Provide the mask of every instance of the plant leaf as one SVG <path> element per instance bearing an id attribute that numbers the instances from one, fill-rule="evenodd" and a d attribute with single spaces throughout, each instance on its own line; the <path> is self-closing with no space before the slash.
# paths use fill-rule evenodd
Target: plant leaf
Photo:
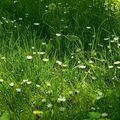
<path id="1" fill-rule="evenodd" d="M 0 118 L 0 120 L 10 120 L 10 116 L 8 112 L 6 111 L 5 111 Z"/>
<path id="2" fill-rule="evenodd" d="M 89 117 L 92 119 L 97 119 L 101 117 L 101 114 L 98 112 L 89 112 Z"/>

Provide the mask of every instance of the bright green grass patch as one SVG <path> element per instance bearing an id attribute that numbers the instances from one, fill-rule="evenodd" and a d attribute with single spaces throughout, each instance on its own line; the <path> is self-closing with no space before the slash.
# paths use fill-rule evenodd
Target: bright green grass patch
<path id="1" fill-rule="evenodd" d="M 0 63 L 0 110 L 2 116 L 7 111 L 9 115 L 12 120 L 34 120 L 39 119 L 48 120 L 59 120 L 63 119 L 66 120 L 70 120 L 77 119 L 75 120 L 92 119 L 106 119 L 110 120 L 119 119 L 119 84 L 119 56 L 119 51 L 120 49 L 116 47 L 116 50 L 112 49 L 111 45 L 111 51 L 108 51 L 109 56 L 105 54 L 107 49 L 101 51 L 101 53 L 93 51 L 87 53 L 78 49 L 71 54 L 63 55 L 65 56 L 59 59 L 56 55 L 50 56 L 48 51 L 47 51 L 51 43 L 48 44 L 44 43 L 39 43 L 41 47 L 37 48 L 38 44 L 27 48 L 27 43 L 26 48 L 22 48 L 18 45 L 17 49 L 10 49 L 7 45 L 2 48 Z M 9 51 L 4 52 L 5 50 L 6 47 Z M 114 57 L 111 52 L 114 51 Z M 116 43 L 113 44 L 117 45 Z M 12 43 L 11 47 L 12 48 Z"/>

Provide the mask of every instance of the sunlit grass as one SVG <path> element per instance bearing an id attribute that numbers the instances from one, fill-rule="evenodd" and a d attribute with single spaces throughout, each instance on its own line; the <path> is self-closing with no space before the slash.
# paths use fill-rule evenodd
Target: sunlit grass
<path id="1" fill-rule="evenodd" d="M 120 86 L 120 56 L 119 15 L 119 11 L 118 6 L 111 1 L 91 0 L 78 0 L 74 1 L 68 0 L 64 1 L 64 0 L 57 1 L 39 0 L 34 1 L 30 0 L 18 0 L 11 1 L 5 0 L 0 2 L 1 9 L 0 10 L 0 120 L 119 120 L 120 118 Z"/>

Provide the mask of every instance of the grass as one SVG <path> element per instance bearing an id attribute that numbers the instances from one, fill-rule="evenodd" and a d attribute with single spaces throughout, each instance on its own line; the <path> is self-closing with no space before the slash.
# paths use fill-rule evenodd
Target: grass
<path id="1" fill-rule="evenodd" d="M 5 0 L 0 2 L 1 7 L 0 12 L 1 17 L 0 20 L 0 40 L 1 38 L 0 47 L 0 120 L 73 120 L 119 120 L 120 118 L 120 66 L 120 53 L 119 30 L 119 9 L 111 11 L 112 1 L 109 1 L 109 4 L 104 5 L 104 1 L 92 1 L 94 0 L 86 1 L 82 0 L 82 1 L 77 0 L 76 2 L 70 1 L 66 1 L 61 0 L 58 4 L 55 0 L 51 1 L 46 0 L 42 1 L 25 1 L 21 0 L 17 1 L 11 1 Z"/>

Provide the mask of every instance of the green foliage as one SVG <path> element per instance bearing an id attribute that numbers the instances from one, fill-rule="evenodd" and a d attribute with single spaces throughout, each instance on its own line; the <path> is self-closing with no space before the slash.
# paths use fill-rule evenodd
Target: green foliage
<path id="1" fill-rule="evenodd" d="M 100 118 L 101 116 L 102 115 L 98 112 L 89 112 L 89 117 L 91 120 Z"/>
<path id="2" fill-rule="evenodd" d="M 119 120 L 120 118 L 120 75 L 120 38 L 119 34 L 120 28 L 119 11 L 116 1 L 108 0 L 51 0 L 1 0 L 0 3 L 0 116 L 0 120 L 67 120 Z"/>
<path id="3" fill-rule="evenodd" d="M 0 120 L 10 120 L 10 116 L 8 112 L 6 112 L 8 111 L 4 112 L 0 118 Z"/>

